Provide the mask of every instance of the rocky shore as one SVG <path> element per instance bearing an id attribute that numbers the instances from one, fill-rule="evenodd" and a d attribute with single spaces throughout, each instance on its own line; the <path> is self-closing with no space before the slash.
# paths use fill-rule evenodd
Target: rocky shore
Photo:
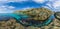
<path id="1" fill-rule="evenodd" d="M 0 21 L 0 29 L 25 29 L 25 27 L 18 23 L 17 23 L 15 19 L 10 19 L 7 21 Z M 40 28 L 31 26 L 27 27 L 27 29 L 60 29 L 60 21 L 58 19 L 54 19 L 56 20 L 52 20 L 54 21 L 52 22 L 48 25 Z"/>
<path id="2" fill-rule="evenodd" d="M 0 29 L 60 29 L 60 20 L 57 19 L 56 18 L 51 23 L 46 26 L 42 26 L 42 27 L 33 27 L 33 26 L 25 27 L 21 25 L 20 23 L 17 23 L 16 19 L 13 18 L 11 18 L 5 21 L 4 21 L 4 18 L 3 21 L 0 21 Z M 29 11 L 22 11 L 21 13 L 20 11 L 14 12 L 18 14 L 25 14 L 25 15 L 28 15 L 33 18 L 33 20 L 42 20 L 42 23 L 43 21 L 46 20 L 46 16 L 48 18 L 51 14 L 53 14 L 54 12 L 53 13 L 50 11 L 44 8 L 44 9 L 43 8 L 40 8 L 41 9 L 37 8 L 37 9 L 31 9 L 32 11 L 29 10 Z M 37 14 L 34 14 L 34 12 Z M 48 22 L 50 22 L 48 21 Z M 41 13 L 41 14 L 40 14 Z M 32 14 L 33 14 L 33 15 Z M 32 16 L 31 15 L 32 15 Z M 32 16 L 33 16 L 33 17 Z M 44 16 L 45 16 L 45 17 Z M 39 18 L 39 19 L 38 19 Z M 29 20 L 29 19 L 28 19 Z M 39 23 L 40 23 L 40 22 Z"/>

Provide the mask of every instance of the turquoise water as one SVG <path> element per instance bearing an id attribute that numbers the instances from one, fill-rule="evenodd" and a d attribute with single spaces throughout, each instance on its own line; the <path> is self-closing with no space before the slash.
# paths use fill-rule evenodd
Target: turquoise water
<path id="1" fill-rule="evenodd" d="M 11 18 L 17 18 L 15 19 L 20 20 L 22 18 L 27 18 L 27 16 L 20 15 L 11 13 L 0 13 L 0 20 L 7 20 Z"/>
<path id="2" fill-rule="evenodd" d="M 54 15 L 51 15 L 47 20 L 41 23 L 42 22 L 37 22 L 32 20 L 29 22 L 28 20 L 29 24 L 24 23 L 26 24 L 21 23 L 23 24 L 21 25 L 28 26 L 40 27 L 45 26 L 51 23 L 54 19 Z"/>
<path id="3" fill-rule="evenodd" d="M 54 15 L 52 15 L 48 18 L 49 19 L 43 22 L 43 23 L 38 23 L 38 22 L 37 23 L 33 21 L 30 21 L 30 23 L 29 24 L 23 24 L 22 22 L 19 21 L 22 21 L 23 18 L 24 20 L 28 18 L 29 16 L 26 15 L 13 14 L 13 13 L 0 13 L 0 22 L 1 20 L 9 20 L 11 16 L 11 18 L 15 18 L 16 21 L 25 26 L 35 26 L 36 27 L 44 26 L 47 25 L 52 22 L 54 18 Z M 34 22 L 33 24 L 32 22 Z M 35 23 L 35 24 L 34 23 Z M 38 23 L 38 24 L 37 23 Z"/>

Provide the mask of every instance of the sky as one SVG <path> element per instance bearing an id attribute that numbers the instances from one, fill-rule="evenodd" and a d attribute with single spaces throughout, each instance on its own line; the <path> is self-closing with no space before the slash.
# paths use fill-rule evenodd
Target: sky
<path id="1" fill-rule="evenodd" d="M 17 10 L 24 10 L 32 8 L 36 8 L 45 7 L 51 9 L 51 10 L 56 12 L 60 11 L 60 0 L 0 0 L 0 13 L 11 13 Z"/>

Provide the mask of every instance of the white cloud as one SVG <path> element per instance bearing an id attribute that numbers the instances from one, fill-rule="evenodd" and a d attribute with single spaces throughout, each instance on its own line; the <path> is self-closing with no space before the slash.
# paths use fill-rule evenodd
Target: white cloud
<path id="1" fill-rule="evenodd" d="M 41 3 L 48 2 L 46 3 L 52 2 L 59 1 L 57 0 L 31 0 L 37 3 Z"/>
<path id="2" fill-rule="evenodd" d="M 19 10 L 24 10 L 22 11 L 26 10 L 34 8 L 35 7 L 26 7 Z"/>
<path id="3" fill-rule="evenodd" d="M 50 7 L 54 9 L 53 11 L 60 11 L 60 0 L 31 0 L 37 3 L 44 3 L 44 2 L 49 1 L 49 2 L 46 3 L 46 5 L 48 5 Z M 12 6 L 0 6 L 0 13 L 10 13 L 16 10 L 14 10 L 15 7 Z M 6 2 L 23 2 L 23 1 L 28 1 L 28 0 L 0 0 L 0 4 L 6 3 Z M 26 8 L 22 8 L 22 10 L 26 10 L 26 9 L 29 9 L 34 7 L 26 7 Z M 52 7 L 52 6 L 54 6 Z M 52 4 L 51 4 L 52 3 Z M 53 7 L 54 7 L 54 8 Z"/>
<path id="4" fill-rule="evenodd" d="M 16 12 L 15 7 L 11 6 L 6 6 L 2 5 L 1 7 L 0 5 L 0 13 L 13 13 L 15 10 Z M 19 10 L 24 10 L 29 9 L 34 7 L 24 7 L 26 8 L 22 8 Z"/>
<path id="5" fill-rule="evenodd" d="M 55 0 L 57 1 L 53 2 L 52 6 L 54 7 L 55 11 L 55 12 L 60 11 L 60 0 Z"/>
<path id="6" fill-rule="evenodd" d="M 53 5 L 55 8 L 57 7 L 60 7 L 60 0 L 58 2 L 57 0 L 54 4 L 53 2 Z"/>
<path id="7" fill-rule="evenodd" d="M 11 13 L 15 10 L 12 9 L 15 7 L 9 6 L 0 6 L 0 13 Z"/>
<path id="8" fill-rule="evenodd" d="M 13 2 L 17 2 L 22 3 L 23 2 L 27 2 L 29 0 L 0 0 L 0 5 L 2 5 L 6 3 Z"/>
<path id="9" fill-rule="evenodd" d="M 29 0 L 0 0 L 0 2 L 18 2 L 27 1 Z"/>
<path id="10" fill-rule="evenodd" d="M 53 10 L 51 11 L 56 11 L 54 12 L 60 11 L 60 0 L 48 0 L 50 1 L 46 3 L 47 6 Z"/>
<path id="11" fill-rule="evenodd" d="M 37 3 L 43 3 L 48 0 L 31 0 Z"/>
<path id="12" fill-rule="evenodd" d="M 10 6 L 6 7 L 11 10 L 15 8 L 16 7 Z"/>

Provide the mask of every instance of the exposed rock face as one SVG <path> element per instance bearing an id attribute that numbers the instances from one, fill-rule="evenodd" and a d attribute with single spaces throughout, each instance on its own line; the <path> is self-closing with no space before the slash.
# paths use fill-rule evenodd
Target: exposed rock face
<path id="1" fill-rule="evenodd" d="M 26 11 L 18 11 L 16 12 L 17 14 L 27 15 L 32 18 L 27 18 L 28 21 L 27 21 L 28 23 L 27 24 L 29 24 L 29 20 L 30 22 L 32 21 L 30 21 L 32 19 L 32 20 L 35 20 L 36 23 L 36 21 L 40 23 L 43 23 L 45 20 L 47 20 L 47 18 L 49 18 L 51 14 L 52 16 L 53 12 L 44 8 L 39 8 L 39 9 L 38 8 L 32 9 L 31 10 L 26 10 Z M 16 22 L 16 20 L 14 18 L 11 18 L 9 20 L 6 21 L 0 21 L 0 29 L 25 29 L 26 28 L 19 23 Z M 42 27 L 34 27 L 34 26 L 29 26 L 29 27 L 27 27 L 26 29 L 60 29 L 60 21 L 58 19 L 54 19 L 49 25 L 46 26 L 42 26 Z M 24 19 L 23 22 L 21 21 L 23 24 L 27 22 L 24 22 Z M 34 25 L 34 22 L 33 25 Z M 40 20 L 38 21 L 38 20 Z M 40 21 L 40 22 L 39 22 Z M 42 21 L 42 22 L 41 22 Z M 46 23 L 46 22 L 45 23 Z"/>
<path id="2" fill-rule="evenodd" d="M 23 11 L 19 10 L 21 11 L 17 11 L 14 13 L 18 14 L 27 15 L 29 17 L 25 19 L 20 19 L 20 21 L 19 22 L 25 26 L 32 26 L 39 27 L 47 25 L 52 22 L 53 18 L 52 19 L 53 12 L 50 10 L 46 8 L 42 7 L 43 8 L 36 8 L 30 9 Z M 49 20 L 49 18 L 50 18 L 50 19 Z"/>
<path id="3" fill-rule="evenodd" d="M 17 23 L 15 19 L 10 19 L 7 21 L 0 21 L 0 29 L 24 29 L 24 28 L 21 24 Z"/>
<path id="4" fill-rule="evenodd" d="M 25 27 L 18 23 L 17 23 L 15 19 L 11 19 L 7 21 L 0 21 L 0 29 L 25 29 Z M 54 20 L 54 21 L 47 26 L 41 27 L 40 28 L 31 26 L 27 27 L 27 29 L 60 29 L 60 21 L 57 19 Z"/>
<path id="5" fill-rule="evenodd" d="M 27 15 L 31 17 L 31 19 L 36 20 L 46 20 L 49 16 L 53 14 L 54 13 L 50 10 L 46 8 L 32 8 L 34 9 L 30 9 L 23 11 L 16 11 L 16 13 L 22 14 L 23 16 L 23 14 Z"/>

